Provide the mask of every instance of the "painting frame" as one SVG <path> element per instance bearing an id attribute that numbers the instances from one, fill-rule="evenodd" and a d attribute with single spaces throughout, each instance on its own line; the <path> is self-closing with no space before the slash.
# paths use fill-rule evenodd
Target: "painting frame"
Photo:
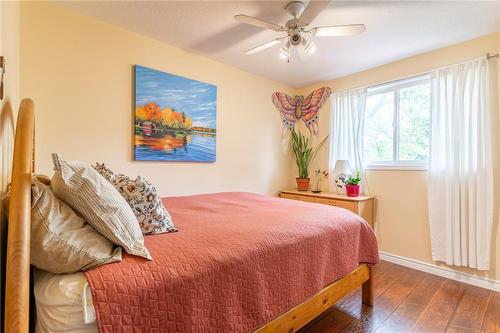
<path id="1" fill-rule="evenodd" d="M 134 93 L 133 102 L 133 140 L 132 144 L 134 161 L 190 162 L 211 163 L 216 162 L 217 120 L 217 86 L 212 84 L 161 71 L 136 64 L 133 68 L 133 89 Z"/>

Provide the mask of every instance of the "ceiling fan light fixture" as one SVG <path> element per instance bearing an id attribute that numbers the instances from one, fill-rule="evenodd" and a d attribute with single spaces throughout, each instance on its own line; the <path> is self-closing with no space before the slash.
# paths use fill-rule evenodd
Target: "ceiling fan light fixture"
<path id="1" fill-rule="evenodd" d="M 265 43 L 244 51 L 248 55 L 257 53 L 278 44 L 282 41 L 286 41 L 286 44 L 280 48 L 279 57 L 290 62 L 290 58 L 301 60 L 307 55 L 314 53 L 317 47 L 314 42 L 316 37 L 347 36 L 357 35 L 367 30 L 364 24 L 335 25 L 314 27 L 310 27 L 310 23 L 321 11 L 327 7 L 331 0 L 292 0 L 287 3 L 285 8 L 292 17 L 283 25 L 276 24 L 259 18 L 243 14 L 233 16 L 236 21 L 257 27 L 287 34 Z"/>
<path id="2" fill-rule="evenodd" d="M 312 54 L 315 50 L 316 48 L 314 42 L 311 40 L 308 41 L 304 36 L 302 39 L 301 45 L 303 48 L 305 54 L 308 55 Z"/>
<path id="3" fill-rule="evenodd" d="M 304 48 L 309 44 L 307 39 L 304 37 L 302 37 L 301 44 Z"/>
<path id="4" fill-rule="evenodd" d="M 279 55 L 281 59 L 285 60 L 289 60 L 290 56 L 290 51 L 288 43 L 287 44 L 281 48 L 280 49 Z"/>

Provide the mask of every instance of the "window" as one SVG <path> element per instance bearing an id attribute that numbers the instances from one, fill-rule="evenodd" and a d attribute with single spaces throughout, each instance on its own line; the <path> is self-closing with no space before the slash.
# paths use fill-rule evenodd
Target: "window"
<path id="1" fill-rule="evenodd" d="M 426 169 L 428 164 L 430 131 L 430 90 L 430 76 L 426 75 L 368 88 L 364 126 L 364 158 L 368 168 L 422 169 Z"/>

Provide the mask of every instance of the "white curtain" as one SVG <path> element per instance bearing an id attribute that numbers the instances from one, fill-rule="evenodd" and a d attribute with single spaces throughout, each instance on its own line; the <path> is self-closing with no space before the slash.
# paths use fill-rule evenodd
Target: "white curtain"
<path id="1" fill-rule="evenodd" d="M 493 172 L 491 142 L 489 94 L 489 71 L 486 56 L 482 58 L 437 70 L 432 73 L 432 99 L 430 173 L 428 189 L 428 198 L 433 260 L 445 262 L 449 265 L 465 266 L 488 271 L 490 264 L 491 235 L 493 218 Z"/>
<path id="2" fill-rule="evenodd" d="M 363 133 L 367 94 L 367 88 L 360 88 L 341 92 L 334 93 L 332 97 L 332 105 L 330 121 L 329 146 L 329 168 L 332 172 L 337 160 L 348 160 L 353 172 L 360 171 L 362 177 L 361 186 L 362 193 L 368 194 L 368 189 L 363 166 Z M 331 184 L 331 188 L 334 188 L 334 184 Z"/>

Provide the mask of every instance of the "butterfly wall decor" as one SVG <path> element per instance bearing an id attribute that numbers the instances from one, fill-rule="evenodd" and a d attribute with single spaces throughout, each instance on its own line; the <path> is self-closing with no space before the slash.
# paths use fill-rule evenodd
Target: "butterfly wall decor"
<path id="1" fill-rule="evenodd" d="M 321 87 L 310 94 L 305 98 L 302 96 L 296 96 L 294 98 L 284 93 L 278 92 L 273 93 L 272 98 L 274 104 L 281 114 L 284 127 L 289 129 L 293 129 L 296 121 L 300 119 L 303 121 L 308 129 L 317 136 L 319 136 L 318 119 L 318 114 L 319 110 L 331 94 L 331 88 L 327 87 Z"/>

